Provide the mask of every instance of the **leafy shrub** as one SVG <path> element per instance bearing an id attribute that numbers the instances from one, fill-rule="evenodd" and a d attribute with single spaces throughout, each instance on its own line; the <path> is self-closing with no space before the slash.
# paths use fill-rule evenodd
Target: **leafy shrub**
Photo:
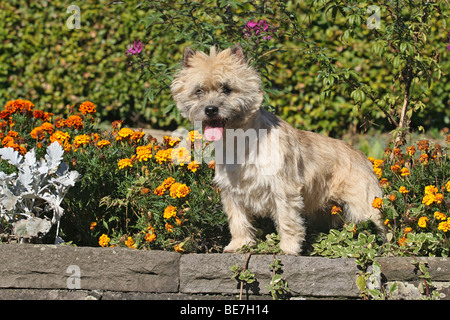
<path id="1" fill-rule="evenodd" d="M 394 21 L 388 10 L 395 13 L 388 2 L 329 1 L 271 2 L 237 1 L 126 1 L 113 4 L 108 0 L 93 2 L 80 2 L 81 29 L 70 29 L 66 27 L 68 3 L 59 0 L 27 3 L 15 0 L 0 4 L 0 33 L 5 41 L 0 60 L 0 105 L 18 97 L 25 97 L 35 102 L 40 109 L 57 114 L 63 113 L 67 105 L 87 100 L 96 101 L 101 121 L 121 119 L 130 124 L 174 128 L 176 114 L 170 113 L 172 102 L 167 86 L 185 45 L 192 45 L 203 50 L 214 44 L 223 48 L 236 42 L 242 42 L 252 62 L 263 74 L 267 105 L 275 106 L 275 111 L 294 126 L 339 136 L 349 128 L 359 132 L 361 124 L 372 121 L 383 129 L 394 130 L 380 107 L 401 107 L 401 86 L 397 80 L 397 69 L 391 66 L 394 61 L 393 44 L 400 49 L 398 42 L 406 42 L 402 46 L 408 53 L 411 45 L 416 46 L 409 33 L 422 26 L 419 20 L 423 6 L 427 6 L 428 27 L 423 55 L 427 59 L 438 57 L 442 70 L 448 70 L 450 62 L 448 58 L 445 1 L 409 8 L 405 1 L 389 2 L 402 8 L 400 23 L 411 23 L 408 32 L 401 33 L 402 38 L 391 40 L 380 37 L 380 33 L 398 28 L 387 29 Z M 413 112 L 411 127 L 442 127 L 450 124 L 450 113 L 447 102 L 450 85 L 448 74 L 444 74 L 429 87 L 426 81 L 414 82 L 412 105 L 420 109 L 425 106 L 420 112 Z M 369 4 L 380 6 L 381 29 L 368 29 L 366 21 L 373 13 L 367 11 Z M 248 30 L 247 22 L 265 21 L 269 26 L 271 40 Z M 140 39 L 143 45 L 141 57 L 149 63 L 126 56 L 127 46 Z M 345 69 L 356 76 L 357 92 L 345 81 Z M 375 90 L 378 101 L 369 97 L 367 89 Z M 396 61 L 397 67 L 404 65 L 401 55 Z M 330 86 L 332 90 L 324 100 L 324 93 Z M 391 90 L 392 83 L 396 83 L 395 92 Z M 338 81 L 332 74 L 340 75 Z M 327 72 L 334 67 L 335 73 Z"/>

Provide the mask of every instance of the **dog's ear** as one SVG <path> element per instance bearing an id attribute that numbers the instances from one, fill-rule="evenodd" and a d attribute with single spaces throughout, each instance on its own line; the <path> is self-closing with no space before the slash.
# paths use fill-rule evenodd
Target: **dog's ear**
<path id="1" fill-rule="evenodd" d="M 191 67 L 190 63 L 189 61 L 192 56 L 195 55 L 195 51 L 189 47 L 185 47 L 183 57 L 183 59 L 182 63 L 184 68 L 188 68 Z"/>
<path id="2" fill-rule="evenodd" d="M 236 43 L 231 49 L 231 53 L 238 57 L 238 58 L 241 63 L 245 63 L 246 62 L 246 58 L 242 47 L 240 44 L 241 43 Z"/>

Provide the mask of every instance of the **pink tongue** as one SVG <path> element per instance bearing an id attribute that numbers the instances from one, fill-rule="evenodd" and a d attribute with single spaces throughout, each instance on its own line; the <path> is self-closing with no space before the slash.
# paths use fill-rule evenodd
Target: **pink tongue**
<path id="1" fill-rule="evenodd" d="M 221 139 L 223 134 L 223 127 L 214 127 L 207 125 L 205 128 L 204 137 L 209 141 L 216 141 Z"/>

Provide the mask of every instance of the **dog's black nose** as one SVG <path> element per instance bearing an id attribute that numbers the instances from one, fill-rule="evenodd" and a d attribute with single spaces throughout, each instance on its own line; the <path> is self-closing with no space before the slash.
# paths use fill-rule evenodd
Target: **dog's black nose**
<path id="1" fill-rule="evenodd" d="M 218 115 L 218 112 L 219 110 L 217 106 L 208 106 L 206 107 L 205 108 L 205 114 L 209 117 L 214 117 Z"/>

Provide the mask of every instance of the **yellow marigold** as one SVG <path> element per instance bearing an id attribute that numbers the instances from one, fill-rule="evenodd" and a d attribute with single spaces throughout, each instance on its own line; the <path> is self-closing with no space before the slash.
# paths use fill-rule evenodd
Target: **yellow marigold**
<path id="1" fill-rule="evenodd" d="M 166 219 L 169 219 L 176 216 L 177 212 L 177 207 L 176 207 L 169 205 L 164 211 L 163 217 Z"/>
<path id="2" fill-rule="evenodd" d="M 73 144 L 77 149 L 80 146 L 88 144 L 90 142 L 91 138 L 89 135 L 85 134 L 81 135 L 79 135 L 74 138 Z"/>
<path id="3" fill-rule="evenodd" d="M 384 222 L 384 225 L 388 225 L 390 222 L 389 218 L 388 220 L 387 218 Z"/>
<path id="4" fill-rule="evenodd" d="M 441 204 L 444 199 L 444 197 L 442 193 L 436 193 L 435 197 L 435 201 L 437 204 Z"/>
<path id="5" fill-rule="evenodd" d="M 434 213 L 434 217 L 438 220 L 439 220 L 443 221 L 447 219 L 447 216 L 443 213 L 437 211 L 435 212 Z"/>
<path id="6" fill-rule="evenodd" d="M 132 239 L 133 238 L 129 236 L 125 242 L 125 245 L 129 248 L 131 248 L 136 249 L 135 245 L 135 241 Z"/>
<path id="7" fill-rule="evenodd" d="M 400 166 L 396 164 L 390 167 L 391 171 L 395 173 L 399 171 L 400 170 Z"/>
<path id="8" fill-rule="evenodd" d="M 165 186 L 160 185 L 162 186 L 158 186 L 154 191 L 154 194 L 160 196 L 164 195 L 164 192 L 167 190 L 163 187 Z"/>
<path id="9" fill-rule="evenodd" d="M 92 114 L 96 113 L 96 107 L 93 103 L 89 101 L 85 101 L 80 105 L 79 110 L 82 114 L 86 115 L 88 114 Z"/>
<path id="10" fill-rule="evenodd" d="M 419 227 L 424 228 L 426 228 L 427 224 L 428 221 L 429 223 L 429 219 L 426 217 L 420 217 L 418 223 Z"/>
<path id="11" fill-rule="evenodd" d="M 433 185 L 430 185 L 425 187 L 425 194 L 428 195 L 433 195 L 437 193 L 438 192 L 438 188 Z"/>
<path id="12" fill-rule="evenodd" d="M 170 188 L 171 185 L 175 183 L 175 179 L 173 177 L 170 177 L 166 178 L 162 184 L 162 186 L 166 189 Z"/>
<path id="13" fill-rule="evenodd" d="M 123 128 L 118 132 L 118 136 L 116 138 L 117 141 L 124 140 L 132 137 L 132 136 L 135 132 L 135 131 L 129 128 Z"/>
<path id="14" fill-rule="evenodd" d="M 190 162 L 187 167 L 191 172 L 195 173 L 198 169 L 200 165 L 201 164 L 197 161 L 195 160 L 191 162 Z"/>
<path id="15" fill-rule="evenodd" d="M 202 140 L 202 135 L 196 130 L 192 130 L 194 131 L 190 131 L 188 137 L 187 136 L 188 141 L 193 142 L 195 142 L 195 140 Z"/>
<path id="16" fill-rule="evenodd" d="M 431 194 L 426 194 L 423 198 L 422 203 L 428 206 L 429 206 L 435 202 L 435 196 Z"/>
<path id="17" fill-rule="evenodd" d="M 342 209 L 341 208 L 337 206 L 333 206 L 331 210 L 331 214 L 333 215 L 342 213 Z"/>
<path id="18" fill-rule="evenodd" d="M 189 163 L 191 160 L 191 156 L 189 151 L 184 147 L 180 147 L 180 148 L 173 149 L 172 154 L 172 159 L 173 163 L 183 166 L 185 163 Z"/>
<path id="19" fill-rule="evenodd" d="M 109 242 L 110 242 L 110 238 L 105 234 L 102 234 L 99 239 L 99 244 L 101 247 L 105 247 L 108 246 Z"/>
<path id="20" fill-rule="evenodd" d="M 69 141 L 71 137 L 69 136 L 71 135 L 62 131 L 59 130 L 55 132 L 50 136 L 50 140 L 51 142 L 58 141 L 58 142 L 62 147 L 64 144 L 64 142 Z"/>
<path id="21" fill-rule="evenodd" d="M 441 222 L 439 223 L 438 228 L 440 230 L 444 232 L 446 232 L 450 231 L 450 218 L 448 219 L 446 220 L 448 221 Z"/>
<path id="22" fill-rule="evenodd" d="M 155 158 L 158 163 L 161 164 L 164 162 L 172 160 L 171 159 L 172 149 L 170 148 L 171 149 L 161 150 L 160 150 L 156 153 Z"/>
<path id="23" fill-rule="evenodd" d="M 103 148 L 111 144 L 112 143 L 108 140 L 105 139 L 98 141 L 97 144 L 98 147 Z"/>
<path id="24" fill-rule="evenodd" d="M 446 189 L 449 193 L 450 191 L 450 179 L 446 184 Z"/>
<path id="25" fill-rule="evenodd" d="M 399 192 L 403 194 L 406 194 L 410 192 L 411 191 L 407 190 L 404 186 L 402 186 L 399 188 Z"/>
<path id="26" fill-rule="evenodd" d="M 376 209 L 381 209 L 383 202 L 383 200 L 381 198 L 377 197 L 373 200 L 372 205 L 372 207 Z"/>
<path id="27" fill-rule="evenodd" d="M 152 146 L 150 145 L 146 145 L 148 146 L 141 146 L 137 147 L 136 152 L 136 156 L 139 161 L 148 161 L 151 157 L 152 159 Z"/>
<path id="28" fill-rule="evenodd" d="M 405 167 L 401 169 L 400 172 L 401 176 L 409 176 L 410 174 L 410 172 L 408 168 Z"/>
<path id="29" fill-rule="evenodd" d="M 172 147 L 178 144 L 181 140 L 180 138 L 168 136 L 164 136 L 163 138 L 163 142 L 164 144 L 169 146 Z"/>
<path id="30" fill-rule="evenodd" d="M 122 159 L 118 161 L 118 165 L 119 169 L 123 169 L 129 167 L 133 167 L 132 160 L 128 158 L 124 158 L 126 159 Z"/>
<path id="31" fill-rule="evenodd" d="M 185 197 L 189 194 L 191 190 L 187 185 L 178 183 L 174 183 L 170 188 L 170 196 L 173 198 L 181 198 Z"/>

